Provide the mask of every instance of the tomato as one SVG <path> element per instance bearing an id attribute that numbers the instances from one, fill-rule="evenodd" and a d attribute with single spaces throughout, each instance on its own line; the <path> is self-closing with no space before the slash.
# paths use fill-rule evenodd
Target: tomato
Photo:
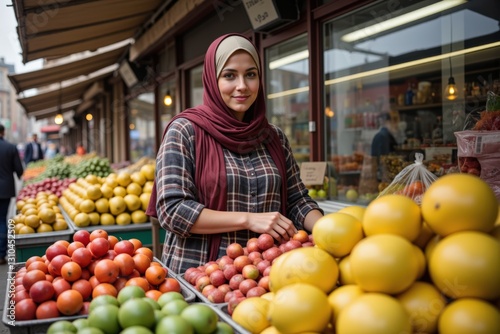
<path id="1" fill-rule="evenodd" d="M 493 191 L 487 183 L 478 177 L 468 174 L 448 174 L 434 181 L 424 194 L 422 199 L 421 208 L 423 217 L 433 231 L 443 237 L 455 232 L 470 230 L 489 232 L 493 229 L 498 214 L 499 206 L 495 195 Z"/>
<path id="2" fill-rule="evenodd" d="M 482 300 L 470 298 L 465 298 L 454 301 L 445 308 L 440 316 L 438 326 L 440 334 L 446 334 L 493 333 L 500 333 L 500 312 L 492 305 Z"/>
<path id="3" fill-rule="evenodd" d="M 379 293 L 366 293 L 356 298 L 343 309 L 338 316 L 336 324 L 336 334 L 342 334 L 365 333 L 376 334 L 399 333 L 411 333 L 411 327 L 410 318 L 403 306 L 397 299 L 388 295 Z"/>
<path id="4" fill-rule="evenodd" d="M 400 236 L 392 234 L 377 234 L 363 239 L 354 247 L 350 255 L 351 272 L 355 282 L 364 290 L 370 292 L 379 292 L 391 294 L 402 292 L 410 286 L 417 278 L 419 267 L 415 246 L 406 239 Z"/>
<path id="5" fill-rule="evenodd" d="M 435 285 L 446 295 L 453 298 L 475 297 L 490 300 L 500 298 L 500 243 L 490 235 L 481 232 L 470 231 L 466 232 L 458 232 L 444 238 L 436 244 L 430 256 L 428 269 L 431 277 Z"/>
<path id="6" fill-rule="evenodd" d="M 410 198 L 402 195 L 389 194 L 377 198 L 371 202 L 366 208 L 362 223 L 363 229 L 366 236 L 389 233 L 401 236 L 412 242 L 419 236 L 422 226 L 422 219 L 420 207 Z"/>

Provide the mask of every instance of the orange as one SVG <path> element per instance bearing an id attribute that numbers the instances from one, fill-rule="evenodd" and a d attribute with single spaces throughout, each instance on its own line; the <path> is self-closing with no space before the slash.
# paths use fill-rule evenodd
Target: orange
<path id="1" fill-rule="evenodd" d="M 74 282 L 81 278 L 82 273 L 82 269 L 79 264 L 75 262 L 69 261 L 64 264 L 61 269 L 61 276 L 69 282 Z"/>
<path id="2" fill-rule="evenodd" d="M 140 248 L 141 246 L 142 248 L 142 241 L 136 238 L 132 238 L 128 240 L 134 244 L 134 250 L 136 250 Z"/>
<path id="3" fill-rule="evenodd" d="M 166 271 L 163 267 L 157 266 L 149 266 L 146 270 L 144 275 L 150 284 L 155 286 L 160 284 L 165 280 L 167 272 Z"/>
<path id="4" fill-rule="evenodd" d="M 158 299 L 162 294 L 162 292 L 158 290 L 152 289 L 150 290 L 149 290 L 145 293 L 146 297 L 150 298 L 156 301 L 158 300 Z"/>
<path id="5" fill-rule="evenodd" d="M 154 255 L 153 251 L 150 248 L 146 247 L 139 247 L 139 248 L 135 250 L 134 255 L 137 254 L 143 254 L 147 256 L 150 260 L 151 261 L 153 261 Z"/>
<path id="6" fill-rule="evenodd" d="M 132 257 L 134 261 L 135 265 L 135 269 L 139 271 L 140 274 L 144 274 L 148 267 L 150 266 L 151 260 L 148 256 L 140 253 L 136 254 Z"/>
<path id="7" fill-rule="evenodd" d="M 309 236 L 307 232 L 308 231 L 302 230 L 298 230 L 297 233 L 294 234 L 292 238 L 294 240 L 300 241 L 302 243 L 308 242 L 309 240 Z"/>
<path id="8" fill-rule="evenodd" d="M 176 278 L 168 277 L 158 286 L 158 290 L 163 293 L 172 292 L 181 292 L 181 287 L 179 281 L 178 282 Z"/>
<path id="9" fill-rule="evenodd" d="M 97 263 L 94 269 L 94 275 L 100 283 L 113 283 L 117 278 L 119 274 L 119 268 L 117 264 L 113 260 L 109 259 L 100 259 Z"/>
<path id="10" fill-rule="evenodd" d="M 92 298 L 96 298 L 98 296 L 105 295 L 109 295 L 115 297 L 117 296 L 117 290 L 112 284 L 108 283 L 99 283 L 93 288 L 92 293 Z"/>
<path id="11" fill-rule="evenodd" d="M 62 292 L 57 298 L 56 303 L 57 301 L 57 309 L 64 315 L 74 315 L 78 313 L 83 306 L 83 298 L 81 294 L 76 290 L 71 289 Z"/>
<path id="12" fill-rule="evenodd" d="M 150 289 L 150 285 L 146 278 L 142 277 L 132 277 L 134 278 L 130 278 L 126 283 L 126 286 L 128 286 L 132 285 L 141 287 L 145 292 L 149 290 Z"/>

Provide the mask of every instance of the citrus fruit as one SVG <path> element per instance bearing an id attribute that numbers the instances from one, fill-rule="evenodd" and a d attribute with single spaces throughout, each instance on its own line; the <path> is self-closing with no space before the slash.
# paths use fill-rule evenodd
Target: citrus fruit
<path id="1" fill-rule="evenodd" d="M 105 305 L 112 305 L 119 306 L 120 304 L 118 301 L 117 297 L 115 297 L 111 295 L 99 295 L 92 299 L 89 306 L 89 312 L 92 312 L 94 308 L 98 306 Z"/>
<path id="2" fill-rule="evenodd" d="M 24 222 L 25 225 L 34 229 L 38 228 L 41 223 L 39 216 L 36 214 L 26 215 Z"/>
<path id="3" fill-rule="evenodd" d="M 412 327 L 414 333 L 436 333 L 437 327 L 438 319 L 447 302 L 446 300 L 437 288 L 430 283 L 417 281 L 408 289 L 402 293 L 395 296 L 401 303 L 410 316 Z"/>
<path id="4" fill-rule="evenodd" d="M 80 204 L 79 206 L 79 210 L 84 213 L 89 213 L 95 211 L 95 204 L 93 200 L 89 199 L 84 199 Z"/>
<path id="5" fill-rule="evenodd" d="M 219 318 L 215 310 L 214 310 L 209 306 L 204 304 L 198 303 L 200 304 L 191 304 L 182 310 L 180 316 L 189 322 L 197 334 L 208 334 L 213 333 L 216 329 Z"/>
<path id="6" fill-rule="evenodd" d="M 131 176 L 130 173 L 126 172 L 119 172 L 116 178 L 116 182 L 117 182 L 119 186 L 126 187 L 132 182 Z"/>
<path id="7" fill-rule="evenodd" d="M 153 334 L 153 332 L 149 329 L 143 326 L 131 326 L 121 331 L 120 334 Z M 174 334 L 176 333 L 171 332 Z"/>
<path id="8" fill-rule="evenodd" d="M 132 223 L 137 224 L 141 224 L 147 222 L 148 218 L 144 211 L 142 210 L 134 210 L 136 211 L 132 212 L 131 217 Z"/>
<path id="9" fill-rule="evenodd" d="M 339 312 L 351 302 L 364 293 L 364 291 L 358 286 L 354 284 L 347 285 L 343 285 L 337 288 L 331 292 L 328 296 L 328 301 L 333 313 L 333 317 L 334 323 L 338 316 Z"/>
<path id="10" fill-rule="evenodd" d="M 171 315 L 167 316 L 161 318 L 158 322 L 156 326 L 156 333 L 161 333 L 182 334 L 195 334 L 193 327 L 188 320 L 179 315 Z"/>
<path id="11" fill-rule="evenodd" d="M 269 305 L 268 316 L 271 325 L 275 327 L 279 332 L 288 333 L 321 332 L 327 327 L 332 315 L 332 311 L 325 292 L 313 285 L 305 283 L 294 283 L 286 286 L 277 291 L 273 300 Z M 233 317 L 238 308 L 245 300 L 244 299 L 235 309 L 233 313 Z"/>
<path id="12" fill-rule="evenodd" d="M 79 227 L 86 227 L 90 225 L 90 218 L 87 213 L 81 212 L 77 214 L 76 215 L 73 220 L 76 226 Z"/>
<path id="13" fill-rule="evenodd" d="M 118 319 L 118 314 L 120 309 L 117 305 L 107 304 L 105 305 L 100 305 L 94 308 L 93 311 L 89 312 L 88 318 L 88 322 L 90 327 L 95 327 L 101 330 L 105 333 L 119 333 L 121 328 Z"/>
<path id="14" fill-rule="evenodd" d="M 99 198 L 99 199 L 95 201 L 95 208 L 98 213 L 105 213 L 109 212 L 109 203 L 107 198 Z"/>
<path id="15" fill-rule="evenodd" d="M 132 212 L 139 209 L 141 207 L 142 203 L 138 195 L 137 194 L 129 193 L 124 196 L 124 200 L 126 204 L 127 208 L 130 212 Z"/>
<path id="16" fill-rule="evenodd" d="M 56 321 L 49 326 L 47 330 L 47 334 L 53 334 L 63 332 L 71 332 L 76 333 L 78 329 L 74 326 L 72 322 L 65 320 L 58 320 L 60 321 Z"/>
<path id="17" fill-rule="evenodd" d="M 326 215 L 317 220 L 312 230 L 313 239 L 317 247 L 318 247 L 326 251 L 334 257 L 342 257 L 348 255 L 356 243 L 360 241 L 364 236 L 361 222 L 351 214 L 334 212 Z"/>
<path id="18" fill-rule="evenodd" d="M 127 212 L 123 212 L 119 214 L 118 214 L 115 219 L 115 223 L 118 225 L 129 225 L 131 222 L 131 215 Z"/>
<path id="19" fill-rule="evenodd" d="M 433 282 L 440 291 L 451 298 L 475 297 L 490 300 L 494 300 L 500 298 L 500 255 L 500 243 L 490 235 L 481 232 L 471 231 L 465 232 L 457 232 L 444 238 L 437 243 L 430 256 L 428 271 Z"/>
<path id="20" fill-rule="evenodd" d="M 158 299 L 157 301 L 160 306 L 161 307 L 162 307 L 169 302 L 173 300 L 178 300 L 176 299 L 184 300 L 184 296 L 181 293 L 177 292 L 171 291 L 169 292 L 163 293 Z"/>
<path id="21" fill-rule="evenodd" d="M 338 262 L 339 272 L 339 281 L 341 285 L 355 284 L 354 277 L 353 279 L 350 262 L 350 257 L 349 255 L 344 257 Z"/>
<path id="22" fill-rule="evenodd" d="M 364 207 L 355 205 L 351 205 L 343 208 L 336 212 L 341 213 L 345 213 L 353 216 L 359 220 L 361 223 L 363 220 L 364 215 L 366 208 Z"/>
<path id="23" fill-rule="evenodd" d="M 461 231 L 470 230 L 489 232 L 492 230 L 498 215 L 499 205 L 494 193 L 487 183 L 475 175 L 455 173 L 446 175 L 433 182 L 423 195 L 421 207 L 423 217 L 433 231 L 442 236 L 446 236 L 452 233 Z"/>
<path id="24" fill-rule="evenodd" d="M 259 297 L 252 297 L 242 300 L 234 309 L 232 315 L 232 319 L 238 324 L 247 330 L 251 333 L 259 333 L 266 328 L 270 326 L 267 316 L 270 302 L 269 301 Z"/>
<path id="25" fill-rule="evenodd" d="M 138 286 L 134 286 L 132 285 L 130 286 L 126 286 L 124 287 L 118 292 L 117 299 L 120 305 L 125 303 L 128 300 L 135 298 L 141 298 L 145 297 L 145 293 L 143 289 Z"/>
<path id="26" fill-rule="evenodd" d="M 142 193 L 142 189 L 143 187 L 137 183 L 133 182 L 131 182 L 126 188 L 127 194 L 132 194 L 138 196 Z"/>
<path id="27" fill-rule="evenodd" d="M 90 185 L 86 190 L 86 194 L 87 198 L 93 201 L 95 201 L 101 198 L 103 194 L 100 188 L 100 184 L 96 184 L 94 185 Z"/>
<path id="28" fill-rule="evenodd" d="M 386 294 L 378 293 L 365 293 L 355 299 L 344 308 L 339 314 L 336 323 L 336 334 L 366 333 L 375 334 L 400 333 L 411 333 L 411 327 L 410 318 L 403 306 L 398 300 Z"/>
<path id="29" fill-rule="evenodd" d="M 143 174 L 147 181 L 152 181 L 154 180 L 155 170 L 155 165 L 153 164 L 145 164 L 147 165 L 143 165 L 140 170 L 140 173 Z"/>
<path id="30" fill-rule="evenodd" d="M 393 234 L 376 234 L 365 238 L 358 243 L 353 249 L 350 255 L 350 262 L 352 275 L 355 282 L 364 290 L 368 292 L 379 292 L 391 294 L 402 292 L 410 286 L 416 280 L 418 272 L 418 261 L 414 247 L 408 240 L 400 236 Z"/>
<path id="31" fill-rule="evenodd" d="M 56 216 L 55 212 L 51 209 L 46 208 L 38 211 L 38 216 L 43 223 L 50 224 L 56 221 Z"/>
<path id="32" fill-rule="evenodd" d="M 500 333 L 500 311 L 486 301 L 472 298 L 462 298 L 452 302 L 446 306 L 441 315 L 438 322 L 438 327 L 439 333 L 444 334 L 495 333 Z"/>
<path id="33" fill-rule="evenodd" d="M 123 197 L 121 196 L 114 196 L 108 200 L 110 210 L 111 214 L 115 215 L 116 216 L 125 211 L 127 207 L 126 203 Z"/>
<path id="34" fill-rule="evenodd" d="M 155 323 L 154 308 L 148 302 L 141 298 L 134 298 L 127 301 L 120 306 L 118 314 L 118 321 L 122 328 L 127 328 L 133 326 L 143 326 L 148 328 L 152 328 Z"/>
<path id="35" fill-rule="evenodd" d="M 422 218 L 420 208 L 413 200 L 406 196 L 391 194 L 379 197 L 372 201 L 366 208 L 362 223 L 363 229 L 366 236 L 378 234 L 395 234 L 403 237 L 412 242 L 419 236 L 422 225 Z"/>
<path id="36" fill-rule="evenodd" d="M 301 247 L 284 253 L 275 259 L 271 268 L 269 276 L 270 291 L 276 292 L 285 286 L 294 283 L 308 283 L 316 286 L 326 293 L 329 293 L 334 287 L 338 278 L 338 266 L 334 258 L 328 252 L 316 247 Z"/>
<path id="37" fill-rule="evenodd" d="M 136 183 L 142 187 L 146 182 L 147 181 L 145 177 L 140 171 L 136 171 L 131 174 L 131 178 L 132 182 Z"/>
<path id="38" fill-rule="evenodd" d="M 180 315 L 183 310 L 190 304 L 184 300 L 178 299 L 170 301 L 161 307 L 161 311 L 166 314 L 169 315 Z"/>
<path id="39" fill-rule="evenodd" d="M 115 218 L 112 214 L 108 213 L 102 213 L 100 217 L 100 224 L 103 225 L 114 225 L 115 223 Z"/>

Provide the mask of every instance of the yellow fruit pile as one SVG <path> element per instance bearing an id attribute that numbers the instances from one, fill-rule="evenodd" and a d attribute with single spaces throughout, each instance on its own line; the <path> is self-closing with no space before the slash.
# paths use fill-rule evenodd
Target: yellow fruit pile
<path id="1" fill-rule="evenodd" d="M 257 302 L 251 298 L 237 305 L 233 313 L 233 319 L 252 333 L 333 333 L 340 334 L 365 333 L 500 333 L 500 225 L 499 204 L 491 188 L 479 178 L 468 174 L 450 174 L 436 180 L 423 195 L 421 207 L 404 195 L 388 195 L 377 198 L 366 207 L 352 206 L 324 216 L 315 224 L 312 233 L 316 248 L 298 248 L 279 256 L 273 264 L 270 276 L 271 292 Z"/>
<path id="2" fill-rule="evenodd" d="M 77 227 L 85 227 L 91 225 L 116 225 L 141 224 L 147 222 L 148 218 L 145 213 L 150 199 L 153 183 L 155 168 L 154 164 L 142 165 L 141 170 L 131 173 L 126 172 L 112 173 L 104 179 L 93 175 L 89 175 L 74 182 L 64 191 L 60 200 L 60 204 Z"/>
<path id="3" fill-rule="evenodd" d="M 16 209 L 17 213 L 12 219 L 15 225 L 14 230 L 16 234 L 24 234 L 48 232 L 64 230 L 68 229 L 68 226 L 58 206 L 59 199 L 56 195 L 43 191 L 38 193 L 35 198 L 29 198 L 21 199 L 16 202 Z"/>

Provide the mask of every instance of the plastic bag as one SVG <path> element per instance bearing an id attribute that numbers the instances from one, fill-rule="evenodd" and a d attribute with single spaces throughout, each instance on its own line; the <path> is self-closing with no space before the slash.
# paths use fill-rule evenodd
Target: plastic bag
<path id="1" fill-rule="evenodd" d="M 487 92 L 487 99 L 485 108 L 477 108 L 470 112 L 467 116 L 465 121 L 464 130 L 487 131 L 496 131 L 500 130 L 500 96 L 491 91 Z"/>
<path id="2" fill-rule="evenodd" d="M 422 196 L 425 191 L 438 177 L 431 172 L 430 172 L 423 163 L 423 153 L 416 153 L 415 156 L 416 159 L 414 163 L 405 167 L 401 172 L 397 174 L 392 182 L 380 193 L 378 197 L 390 194 L 401 194 L 411 198 L 420 206 L 421 202 Z"/>

